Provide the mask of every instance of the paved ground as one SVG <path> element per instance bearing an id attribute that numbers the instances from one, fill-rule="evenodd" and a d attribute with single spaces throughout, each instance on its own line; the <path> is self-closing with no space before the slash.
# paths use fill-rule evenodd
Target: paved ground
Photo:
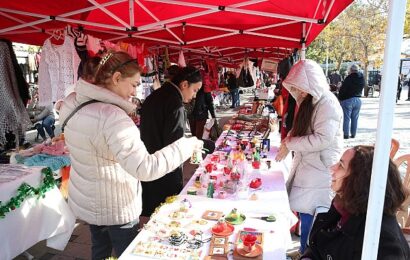
<path id="1" fill-rule="evenodd" d="M 76 227 L 68 245 L 64 251 L 58 251 L 47 248 L 44 241 L 39 243 L 27 251 L 37 259 L 45 260 L 52 259 L 70 260 L 77 259 L 90 259 L 91 249 L 91 244 L 89 232 L 87 225 L 79 222 Z M 359 127 L 357 135 L 355 139 L 351 139 L 345 140 L 345 148 L 360 144 L 374 144 L 376 139 L 377 118 L 379 109 L 379 98 L 362 98 L 363 103 L 359 121 Z M 400 148 L 396 156 L 410 153 L 410 101 L 404 101 L 407 97 L 407 87 L 402 91 L 402 100 L 399 100 L 395 108 L 394 115 L 394 126 L 393 137 L 400 141 Z M 221 124 L 236 112 L 231 109 L 218 109 L 217 113 L 221 118 Z M 187 165 L 184 170 L 185 180 L 188 180 L 195 169 L 192 165 Z M 34 143 L 35 133 L 32 131 L 27 134 L 27 140 Z M 298 246 L 298 237 L 293 236 L 295 250 Z M 249 98 L 249 94 L 241 96 L 242 102 Z M 15 259 L 22 260 L 27 258 L 22 255 Z M 60 131 L 57 123 L 56 134 Z"/>

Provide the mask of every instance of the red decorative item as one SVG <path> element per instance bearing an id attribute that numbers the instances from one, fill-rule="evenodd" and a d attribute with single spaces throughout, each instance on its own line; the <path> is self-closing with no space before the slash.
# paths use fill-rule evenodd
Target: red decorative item
<path id="1" fill-rule="evenodd" d="M 214 154 L 212 155 L 211 156 L 210 160 L 215 163 L 219 163 L 220 159 L 219 155 L 217 153 L 216 155 Z"/>
<path id="2" fill-rule="evenodd" d="M 230 175 L 232 170 L 231 168 L 225 166 L 223 169 L 224 174 L 226 175 Z"/>
<path id="3" fill-rule="evenodd" d="M 212 228 L 212 232 L 214 235 L 223 236 L 228 236 L 232 234 L 234 230 L 234 226 L 233 225 L 228 223 L 224 221 L 218 221 L 218 223 L 213 227 Z"/>
<path id="4" fill-rule="evenodd" d="M 244 247 L 243 249 L 247 252 L 251 252 L 256 242 L 257 238 L 255 235 L 251 234 L 247 234 L 242 238 Z"/>
<path id="5" fill-rule="evenodd" d="M 252 180 L 249 185 L 251 187 L 249 188 L 257 189 L 262 185 L 262 181 L 261 178 L 256 178 Z"/>
<path id="6" fill-rule="evenodd" d="M 205 167 L 206 171 L 206 172 L 211 173 L 212 172 L 214 168 L 214 164 L 210 163 L 208 165 L 207 163 Z"/>
<path id="7" fill-rule="evenodd" d="M 259 169 L 260 167 L 260 163 L 261 165 L 260 161 L 253 161 L 252 163 L 252 167 L 255 169 Z"/>
<path id="8" fill-rule="evenodd" d="M 234 172 L 232 173 L 231 174 L 231 179 L 234 180 L 239 180 L 241 176 L 240 173 Z"/>

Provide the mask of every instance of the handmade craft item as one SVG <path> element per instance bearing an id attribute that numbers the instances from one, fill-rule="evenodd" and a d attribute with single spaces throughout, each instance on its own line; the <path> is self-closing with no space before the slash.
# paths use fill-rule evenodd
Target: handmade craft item
<path id="1" fill-rule="evenodd" d="M 261 178 L 256 178 L 252 179 L 252 180 L 249 185 L 251 187 L 249 188 L 256 189 L 257 189 L 261 187 L 262 183 L 262 182 Z"/>
<path id="2" fill-rule="evenodd" d="M 226 222 L 224 218 L 222 218 L 218 220 L 217 224 L 214 225 L 211 230 L 212 232 L 212 234 L 219 236 L 228 236 L 232 234 L 234 230 L 234 226 L 231 224 Z"/>
<path id="3" fill-rule="evenodd" d="M 263 233 L 258 231 L 249 231 L 241 230 L 243 231 L 239 231 L 236 243 L 235 242 L 236 246 L 234 253 L 234 259 L 242 259 L 241 257 L 249 258 L 262 259 L 261 256 L 263 252 Z"/>
<path id="4" fill-rule="evenodd" d="M 245 220 L 246 219 L 245 215 L 238 213 L 237 209 L 235 208 L 233 209 L 232 209 L 230 213 L 225 218 L 227 222 L 231 224 L 236 225 L 242 224 Z"/>
<path id="5" fill-rule="evenodd" d="M 202 218 L 208 220 L 218 220 L 222 217 L 223 213 L 224 212 L 209 210 L 208 210 L 203 213 Z"/>
<path id="6" fill-rule="evenodd" d="M 217 256 L 226 257 L 229 250 L 228 237 L 224 236 L 219 236 L 213 235 L 211 239 L 209 251 L 209 255 L 217 257 Z"/>

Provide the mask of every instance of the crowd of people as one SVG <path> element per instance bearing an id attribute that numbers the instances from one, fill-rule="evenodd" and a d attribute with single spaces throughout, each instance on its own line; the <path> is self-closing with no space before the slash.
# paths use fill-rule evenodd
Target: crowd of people
<path id="1" fill-rule="evenodd" d="M 125 52 L 109 52 L 99 57 L 90 58 L 84 65 L 82 76 L 64 99 L 57 102 L 55 107 L 59 114 L 71 160 L 68 202 L 76 217 L 89 224 L 92 242 L 92 259 L 104 259 L 111 256 L 112 249 L 118 257 L 136 236 L 139 228 L 148 221 L 154 210 L 170 196 L 179 194 L 183 188 L 183 163 L 197 150 L 205 146 L 212 152 L 214 145 L 202 139 L 204 127 L 209 117 L 215 119 L 216 115 L 211 92 L 204 81 L 201 71 L 191 66 L 180 68 L 174 65 L 168 68 L 166 81 L 154 90 L 142 103 L 133 96 L 141 81 L 141 67 Z M 296 212 L 300 220 L 300 247 L 297 254 L 300 259 L 359 259 L 361 255 L 374 147 L 357 146 L 342 153 L 343 139 L 356 138 L 362 97 L 365 81 L 358 65 L 353 63 L 345 80 L 337 73 L 332 73 L 328 80 L 319 64 L 310 60 L 301 60 L 293 65 L 287 75 L 282 75 L 279 81 L 270 85 L 276 87 L 275 95 L 282 95 L 286 107 L 294 100 L 294 110 L 288 110 L 284 116 L 282 129 L 289 128 L 286 132 L 282 132 L 282 140 L 275 160 L 280 161 L 292 155 L 292 165 L 286 185 L 291 209 Z M 410 250 L 395 218 L 395 214 L 409 193 L 403 186 L 396 166 L 390 160 L 379 248 L 379 259 L 410 259 Z M 28 107 L 30 118 L 42 139 L 53 138 L 55 119 L 52 106 L 38 106 L 35 99 Z M 232 71 L 228 71 L 223 79 L 232 97 L 231 109 L 240 106 L 239 85 L 237 75 Z M 187 122 L 193 137 L 186 137 Z M 285 114 L 282 103 L 279 115 Z M 293 122 L 285 124 L 286 117 Z M 136 113 L 139 119 L 136 127 Z"/>
<path id="2" fill-rule="evenodd" d="M 292 259 L 360 259 L 363 241 L 373 156 L 373 147 L 359 146 L 349 149 L 340 157 L 343 145 L 343 139 L 354 138 L 357 130 L 357 120 L 361 105 L 360 99 L 364 85 L 364 79 L 357 65 L 353 65 L 343 83 L 339 83 L 340 88 L 337 99 L 331 90 L 321 67 L 310 59 L 297 62 L 281 84 L 296 101 L 298 107 L 292 128 L 282 142 L 275 160 L 281 161 L 292 151 L 292 167 L 286 184 L 288 192 L 290 206 L 293 211 L 297 212 L 300 220 L 300 247 Z M 382 225 L 381 229 L 378 259 L 409 259 L 410 255 L 409 247 L 395 216 L 408 194 L 402 182 L 397 168 L 390 159 Z"/>

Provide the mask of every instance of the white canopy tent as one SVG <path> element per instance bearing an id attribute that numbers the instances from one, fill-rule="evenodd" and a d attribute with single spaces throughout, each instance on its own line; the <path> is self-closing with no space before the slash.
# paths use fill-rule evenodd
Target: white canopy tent
<path id="1" fill-rule="evenodd" d="M 381 83 L 383 91 L 380 96 L 380 109 L 378 117 L 378 123 L 374 157 L 373 159 L 372 174 L 364 238 L 362 254 L 362 260 L 370 260 L 377 259 L 379 240 L 384 204 L 389 158 L 389 154 L 391 141 L 396 93 L 396 88 L 390 88 L 386 86 L 395 86 L 397 83 L 397 76 L 399 73 L 400 51 L 400 46 L 403 35 L 405 11 L 406 9 L 406 1 L 402 0 L 389 0 L 388 29 L 385 43 L 384 62 L 382 75 L 384 75 Z"/>

